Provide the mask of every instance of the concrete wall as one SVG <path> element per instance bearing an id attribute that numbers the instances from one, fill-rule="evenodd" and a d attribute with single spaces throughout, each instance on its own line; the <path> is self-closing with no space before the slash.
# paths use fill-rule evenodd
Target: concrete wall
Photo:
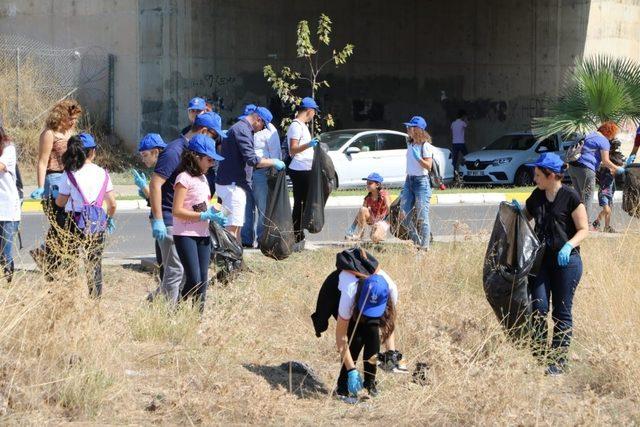
<path id="1" fill-rule="evenodd" d="M 94 55 L 104 57 L 109 54 L 114 54 L 116 58 L 114 74 L 115 80 L 115 113 L 114 122 L 116 132 L 130 145 L 135 144 L 139 135 L 140 111 L 139 81 L 138 4 L 137 0 L 28 0 L 14 1 L 0 0 L 0 32 L 10 34 L 18 34 L 31 39 L 42 41 L 53 47 L 64 48 L 71 48 Z M 107 82 L 102 82 L 100 89 L 103 93 Z"/>

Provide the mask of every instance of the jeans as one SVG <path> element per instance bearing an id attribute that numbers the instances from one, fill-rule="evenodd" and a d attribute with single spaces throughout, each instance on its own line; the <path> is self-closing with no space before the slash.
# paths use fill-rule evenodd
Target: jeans
<path id="1" fill-rule="evenodd" d="M 252 192 L 247 194 L 247 202 L 245 210 L 245 221 L 241 231 L 242 245 L 253 245 L 254 241 L 259 239 L 264 229 L 264 222 L 265 218 L 264 214 L 266 210 L 268 192 L 267 177 L 267 168 L 253 170 L 253 175 Z"/>
<path id="2" fill-rule="evenodd" d="M 55 172 L 53 173 L 47 173 L 45 176 L 43 200 L 50 197 L 54 198 L 57 196 L 60 182 L 63 174 Z"/>
<path id="3" fill-rule="evenodd" d="M 588 168 L 572 166 L 569 169 L 569 176 L 571 177 L 572 185 L 581 196 L 587 212 L 587 220 L 590 225 L 590 219 L 592 200 L 596 185 L 596 172 Z"/>
<path id="4" fill-rule="evenodd" d="M 352 340 L 349 349 L 352 359 L 356 364 L 360 353 L 364 349 L 363 355 L 364 367 L 364 386 L 368 388 L 375 385 L 375 379 L 377 371 L 376 363 L 369 363 L 368 360 L 380 351 L 380 334 L 379 321 L 375 320 L 364 320 L 359 323 L 356 329 L 356 323 L 352 320 L 349 325 L 347 337 Z M 344 396 L 348 395 L 347 370 L 343 363 L 338 379 L 336 394 Z"/>
<path id="5" fill-rule="evenodd" d="M 20 221 L 0 221 L 0 268 L 10 282 L 14 270 L 13 247 L 14 239 L 19 227 Z"/>
<path id="6" fill-rule="evenodd" d="M 570 257 L 569 264 L 565 267 L 560 267 L 557 262 L 557 252 L 547 249 L 538 274 L 530 283 L 530 292 L 532 300 L 533 318 L 533 334 L 534 354 L 540 357 L 546 356 L 548 348 L 547 316 L 551 304 L 552 308 L 552 319 L 554 326 L 552 344 L 551 348 L 553 357 L 561 359 L 565 357 L 572 337 L 572 312 L 573 298 L 577 287 L 582 275 L 583 267 L 580 255 L 575 249 Z"/>
<path id="7" fill-rule="evenodd" d="M 432 191 L 429 176 L 415 176 L 407 175 L 401 194 L 401 209 L 404 215 L 403 224 L 408 231 L 411 239 L 418 247 L 428 249 L 430 242 L 430 223 L 429 218 L 430 200 Z"/>
<path id="8" fill-rule="evenodd" d="M 167 226 L 167 236 L 162 240 L 158 242 L 162 256 L 162 263 L 164 270 L 161 286 L 161 291 L 168 301 L 173 304 L 177 303 L 184 277 L 184 271 L 174 243 L 173 232 L 173 226 Z"/>
<path id="9" fill-rule="evenodd" d="M 289 169 L 289 175 L 292 180 L 294 204 L 292 211 L 292 217 L 296 242 L 299 242 L 305 239 L 305 235 L 302 226 L 302 219 L 306 203 L 307 196 L 310 183 L 311 171 L 298 171 Z"/>
<path id="10" fill-rule="evenodd" d="M 183 236 L 174 236 L 175 246 L 179 257 L 185 272 L 185 283 L 181 293 L 181 299 L 186 301 L 189 297 L 193 297 L 193 304 L 198 307 L 201 314 L 204 310 L 204 306 L 208 284 L 208 270 L 210 262 L 211 246 L 211 240 L 209 236 L 205 237 Z"/>
<path id="11" fill-rule="evenodd" d="M 454 170 L 455 171 L 457 170 L 459 154 L 461 154 L 464 156 L 468 154 L 468 151 L 465 144 L 453 144 L 452 147 L 452 153 L 451 151 L 452 158 L 452 162 Z"/>

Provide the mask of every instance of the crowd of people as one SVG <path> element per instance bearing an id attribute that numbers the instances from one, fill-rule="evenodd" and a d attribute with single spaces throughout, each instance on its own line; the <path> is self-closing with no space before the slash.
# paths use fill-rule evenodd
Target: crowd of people
<path id="1" fill-rule="evenodd" d="M 193 98 L 188 105 L 189 123 L 172 142 L 165 143 L 159 134 L 149 133 L 139 141 L 138 151 L 145 167 L 153 170 L 149 178 L 144 172 L 133 170 L 133 181 L 150 207 L 149 221 L 161 277 L 159 288 L 148 295 L 149 301 L 160 296 L 172 305 L 190 299 L 202 314 L 206 298 L 211 250 L 209 224 L 213 221 L 223 226 L 245 247 L 255 247 L 265 228 L 268 187 L 267 170 L 287 170 L 293 185 L 292 219 L 297 250 L 304 249 L 305 236 L 302 223 L 317 139 L 312 136 L 309 126 L 320 109 L 314 98 L 301 99 L 287 133 L 284 153 L 271 112 L 263 106 L 247 105 L 238 120 L 224 132 L 221 118 L 203 98 Z M 535 232 L 545 247 L 540 269 L 530 283 L 533 310 L 534 354 L 547 364 L 547 374 L 555 375 L 564 372 L 571 338 L 573 297 L 582 275 L 580 245 L 589 233 L 591 200 L 598 175 L 600 206 L 611 207 L 614 177 L 626 170 L 610 156 L 611 145 L 620 129 L 609 121 L 584 138 L 578 157 L 568 165 L 555 153 L 543 153 L 532 166 L 537 187 L 523 206 L 513 200 L 513 204 L 535 223 Z M 76 130 L 83 108 L 74 100 L 64 100 L 52 107 L 39 140 L 37 164 L 37 187 L 29 197 L 41 200 L 50 225 L 43 244 L 31 252 L 48 280 L 54 280 L 58 271 L 69 265 L 69 256 L 84 259 L 90 296 L 99 297 L 102 292 L 102 260 L 106 235 L 115 231 L 117 205 L 109 172 L 95 163 L 97 144 L 93 136 Z M 343 362 L 337 385 L 337 395 L 352 399 L 363 387 L 372 395 L 377 395 L 376 369 L 381 343 L 385 343 L 395 369 L 405 370 L 399 363 L 393 340 L 398 287 L 367 253 L 357 248 L 349 254 L 338 254 L 336 286 L 340 293 L 336 309 L 336 343 Z M 407 122 L 406 180 L 400 196 L 400 218 L 418 250 L 429 249 L 431 183 L 429 176 L 433 164 L 433 147 L 426 120 L 416 115 Z M 9 282 L 14 271 L 13 244 L 20 219 L 21 201 L 16 149 L 9 136 L 0 125 L 0 264 Z M 390 197 L 381 174 L 373 171 L 364 179 L 367 193 L 346 236 L 351 240 L 360 240 L 368 226 L 374 243 L 384 241 L 389 230 Z M 451 128 L 454 139 L 454 163 L 464 150 L 466 115 L 462 110 Z M 610 228 L 610 209 L 604 209 L 592 227 L 598 226 L 601 220 Z M 364 382 L 356 367 L 356 359 L 364 349 Z M 551 311 L 554 325 L 550 346 L 548 342 L 547 315 Z M 571 178 L 573 187 L 561 183 L 566 172 Z M 627 162 L 633 162 L 639 143 Z M 62 254 L 61 247 L 72 251 Z"/>

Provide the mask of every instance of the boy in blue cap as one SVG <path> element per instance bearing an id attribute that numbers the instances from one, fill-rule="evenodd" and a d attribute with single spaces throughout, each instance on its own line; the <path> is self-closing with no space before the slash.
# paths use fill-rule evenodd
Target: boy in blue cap
<path id="1" fill-rule="evenodd" d="M 363 205 L 360 209 L 353 223 L 347 232 L 346 236 L 347 240 L 360 240 L 366 226 L 371 226 L 371 239 L 373 243 L 379 243 L 385 239 L 389 228 L 389 223 L 385 220 L 389 212 L 390 206 L 390 199 L 387 191 L 383 189 L 382 184 L 384 180 L 382 176 L 375 171 L 362 180 L 366 182 L 368 193 L 364 200 Z"/>
<path id="2" fill-rule="evenodd" d="M 194 97 L 189 101 L 187 111 L 190 124 L 181 130 L 180 134 L 184 135 L 190 131 L 196 117 L 201 113 L 209 111 L 207 107 L 205 99 L 198 97 Z"/>

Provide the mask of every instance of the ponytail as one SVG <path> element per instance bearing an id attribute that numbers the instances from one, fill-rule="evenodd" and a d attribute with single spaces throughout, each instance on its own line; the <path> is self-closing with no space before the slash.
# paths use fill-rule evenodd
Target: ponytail
<path id="1" fill-rule="evenodd" d="M 62 156 L 62 160 L 65 172 L 74 172 L 83 167 L 92 149 L 84 149 L 82 141 L 78 135 L 74 135 L 69 139 L 66 152 Z"/>

